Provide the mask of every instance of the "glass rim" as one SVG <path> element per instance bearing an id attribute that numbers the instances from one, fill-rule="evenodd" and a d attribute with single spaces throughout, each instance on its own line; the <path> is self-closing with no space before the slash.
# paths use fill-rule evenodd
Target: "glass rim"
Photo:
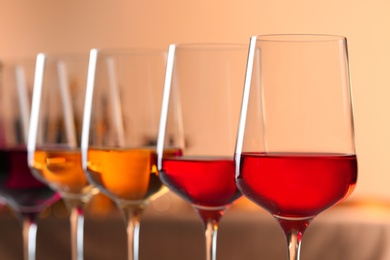
<path id="1" fill-rule="evenodd" d="M 201 43 L 185 43 L 171 44 L 171 46 L 176 46 L 174 47 L 178 50 L 185 50 L 200 51 L 204 51 L 225 50 L 231 50 L 238 49 L 236 50 L 244 49 L 248 49 L 248 44 L 240 43 L 232 43 L 224 42 L 226 43 L 218 42 L 213 43 L 211 42 L 203 42 Z"/>
<path id="2" fill-rule="evenodd" d="M 96 51 L 98 55 L 120 56 L 124 55 L 124 56 L 128 55 L 139 54 L 152 54 L 150 55 L 157 54 L 166 54 L 168 50 L 161 48 L 139 48 L 136 47 L 132 48 L 94 48 L 90 50 L 92 51 Z"/>
<path id="3" fill-rule="evenodd" d="M 346 37 L 341 35 L 325 34 L 265 34 L 263 35 L 257 35 L 255 36 L 257 41 L 272 42 L 319 42 L 340 41 L 346 41 Z"/>
<path id="4" fill-rule="evenodd" d="M 41 55 L 48 59 L 52 60 L 57 59 L 71 59 L 83 57 L 88 57 L 89 52 L 68 52 L 64 51 L 66 52 L 40 52 L 34 57 L 37 58 L 37 56 Z"/>

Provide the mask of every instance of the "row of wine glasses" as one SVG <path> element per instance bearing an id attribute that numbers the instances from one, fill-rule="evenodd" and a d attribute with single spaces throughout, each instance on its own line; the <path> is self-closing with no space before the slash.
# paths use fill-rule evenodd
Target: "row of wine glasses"
<path id="1" fill-rule="evenodd" d="M 82 245 L 83 207 L 93 195 L 100 191 L 115 201 L 125 220 L 128 236 L 128 259 L 139 260 L 138 250 L 141 214 L 146 205 L 169 189 L 192 205 L 204 224 L 207 260 L 215 260 L 217 256 L 217 234 L 219 221 L 231 204 L 243 195 L 271 213 L 280 224 L 286 236 L 289 260 L 298 260 L 301 240 L 305 230 L 316 215 L 347 197 L 355 188 L 357 177 L 357 163 L 354 140 L 353 117 L 346 39 L 340 36 L 322 35 L 267 35 L 251 37 L 250 45 L 228 44 L 171 44 L 168 50 L 91 50 L 88 63 L 71 64 L 74 57 L 63 57 L 41 54 L 37 55 L 28 140 L 28 163 L 37 179 L 57 191 L 70 207 L 71 213 L 73 250 L 72 259 L 83 259 Z M 10 171 L 7 167 L 1 174 L 8 177 Z"/>

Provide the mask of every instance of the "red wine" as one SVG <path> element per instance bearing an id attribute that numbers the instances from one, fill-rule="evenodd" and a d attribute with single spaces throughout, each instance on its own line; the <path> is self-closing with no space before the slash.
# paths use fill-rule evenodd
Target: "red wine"
<path id="1" fill-rule="evenodd" d="M 10 206 L 16 211 L 22 213 L 26 213 L 39 212 L 56 201 L 60 198 L 58 194 L 52 190 L 45 184 L 36 179 L 32 174 L 29 168 L 27 160 L 27 152 L 25 148 L 21 149 L 6 149 L 2 148 L 0 151 L 0 195 L 5 198 L 6 202 Z"/>
<path id="2" fill-rule="evenodd" d="M 171 190 L 196 207 L 201 208 L 214 209 L 223 208 L 231 203 L 241 196 L 240 192 L 237 188 L 235 182 L 235 167 L 234 160 L 230 158 L 196 157 L 176 157 L 174 158 L 167 158 L 163 160 L 162 169 L 160 173 L 160 177 L 163 183 Z"/>
<path id="3" fill-rule="evenodd" d="M 250 199 L 276 216 L 288 218 L 306 218 L 318 215 L 319 213 L 337 203 L 348 196 L 353 190 L 356 184 L 357 178 L 357 160 L 355 155 L 331 154 L 288 154 L 278 153 L 272 154 L 250 153 L 242 153 L 240 165 L 240 174 L 236 180 L 238 188 Z"/>

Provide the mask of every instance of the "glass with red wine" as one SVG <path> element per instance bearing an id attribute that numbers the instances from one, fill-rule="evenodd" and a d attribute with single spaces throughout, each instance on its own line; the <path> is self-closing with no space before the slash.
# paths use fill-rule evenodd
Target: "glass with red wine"
<path id="1" fill-rule="evenodd" d="M 287 240 L 289 260 L 299 260 L 302 236 L 313 219 L 320 213 L 347 198 L 354 190 L 357 180 L 357 160 L 355 148 L 352 99 L 348 65 L 347 42 L 345 37 L 329 35 L 265 35 L 251 37 L 240 121 L 235 155 L 236 167 L 236 183 L 243 195 L 271 213 L 279 223 L 283 230 Z"/>
<path id="2" fill-rule="evenodd" d="M 236 44 L 172 44 L 169 49 L 163 101 L 157 150 L 158 158 L 158 168 L 161 180 L 170 190 L 192 205 L 204 224 L 206 244 L 206 260 L 215 260 L 217 256 L 217 238 L 218 224 L 221 218 L 232 203 L 242 196 L 235 183 L 235 175 L 234 152 L 245 71 L 248 46 Z M 163 153 L 163 149 L 178 148 L 183 152 L 179 156 L 167 158 Z"/>
<path id="3" fill-rule="evenodd" d="M 36 243 L 37 223 L 40 213 L 47 207 L 53 204 L 60 198 L 58 194 L 49 188 L 47 184 L 36 179 L 31 172 L 28 165 L 26 145 L 30 118 L 30 112 L 31 96 L 33 85 L 35 63 L 35 59 L 6 59 L 0 66 L 0 158 L 0 195 L 11 209 L 15 212 L 21 222 L 23 231 L 24 260 L 33 260 L 36 256 Z"/>

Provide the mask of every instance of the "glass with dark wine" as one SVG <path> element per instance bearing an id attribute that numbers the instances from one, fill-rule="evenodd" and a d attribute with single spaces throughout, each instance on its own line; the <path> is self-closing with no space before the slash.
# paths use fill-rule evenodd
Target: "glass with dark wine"
<path id="1" fill-rule="evenodd" d="M 83 234 L 84 218 L 83 209 L 85 205 L 98 190 L 88 181 L 82 168 L 80 147 L 81 137 L 81 130 L 88 65 L 88 55 L 76 54 L 49 54 L 41 53 L 37 55 L 30 127 L 28 145 L 28 159 L 29 165 L 36 177 L 47 184 L 54 190 L 59 192 L 70 212 L 71 236 L 71 255 L 73 260 L 83 260 Z"/>
<path id="2" fill-rule="evenodd" d="M 217 238 L 218 224 L 221 218 L 230 205 L 242 195 L 235 185 L 235 178 L 234 150 L 245 71 L 248 46 L 232 44 L 180 44 L 170 46 L 168 56 L 166 77 L 158 143 L 158 169 L 160 173 L 160 178 L 169 189 L 191 204 L 201 218 L 205 228 L 206 248 L 206 259 L 215 260 L 217 255 Z M 182 152 L 179 157 L 166 157 L 163 152 L 167 148 L 179 148 Z"/>
<path id="3" fill-rule="evenodd" d="M 311 222 L 318 214 L 348 197 L 354 189 L 357 181 L 357 161 L 355 149 L 352 101 L 349 74 L 346 38 L 341 36 L 323 35 L 264 35 L 251 38 L 244 92 L 235 156 L 236 164 L 236 184 L 245 196 L 271 213 L 281 225 L 287 239 L 289 260 L 299 260 L 302 235 Z"/>
<path id="4" fill-rule="evenodd" d="M 109 197 L 115 202 L 122 213 L 126 224 L 128 239 L 128 260 L 139 260 L 139 238 L 141 214 L 149 202 L 164 194 L 167 190 L 159 179 L 156 164 L 156 144 L 158 132 L 158 124 L 166 63 L 166 51 L 151 49 L 113 49 L 103 50 L 93 49 L 90 53 L 90 58 L 84 118 L 83 122 L 82 149 L 83 166 L 90 181 L 103 193 Z M 177 149 L 167 149 L 163 151 L 168 155 L 175 155 L 181 151 Z"/>
<path id="5" fill-rule="evenodd" d="M 26 147 L 30 116 L 31 93 L 33 86 L 35 59 L 31 59 L 15 60 L 17 59 L 6 60 L 0 66 L 0 196 L 4 198 L 7 204 L 16 214 L 19 218 L 23 229 L 24 260 L 34 260 L 36 256 L 36 244 L 37 220 L 42 210 L 56 202 L 60 197 L 57 193 L 49 188 L 45 183 L 40 181 L 34 177 L 29 168 L 27 161 L 27 151 Z"/>

